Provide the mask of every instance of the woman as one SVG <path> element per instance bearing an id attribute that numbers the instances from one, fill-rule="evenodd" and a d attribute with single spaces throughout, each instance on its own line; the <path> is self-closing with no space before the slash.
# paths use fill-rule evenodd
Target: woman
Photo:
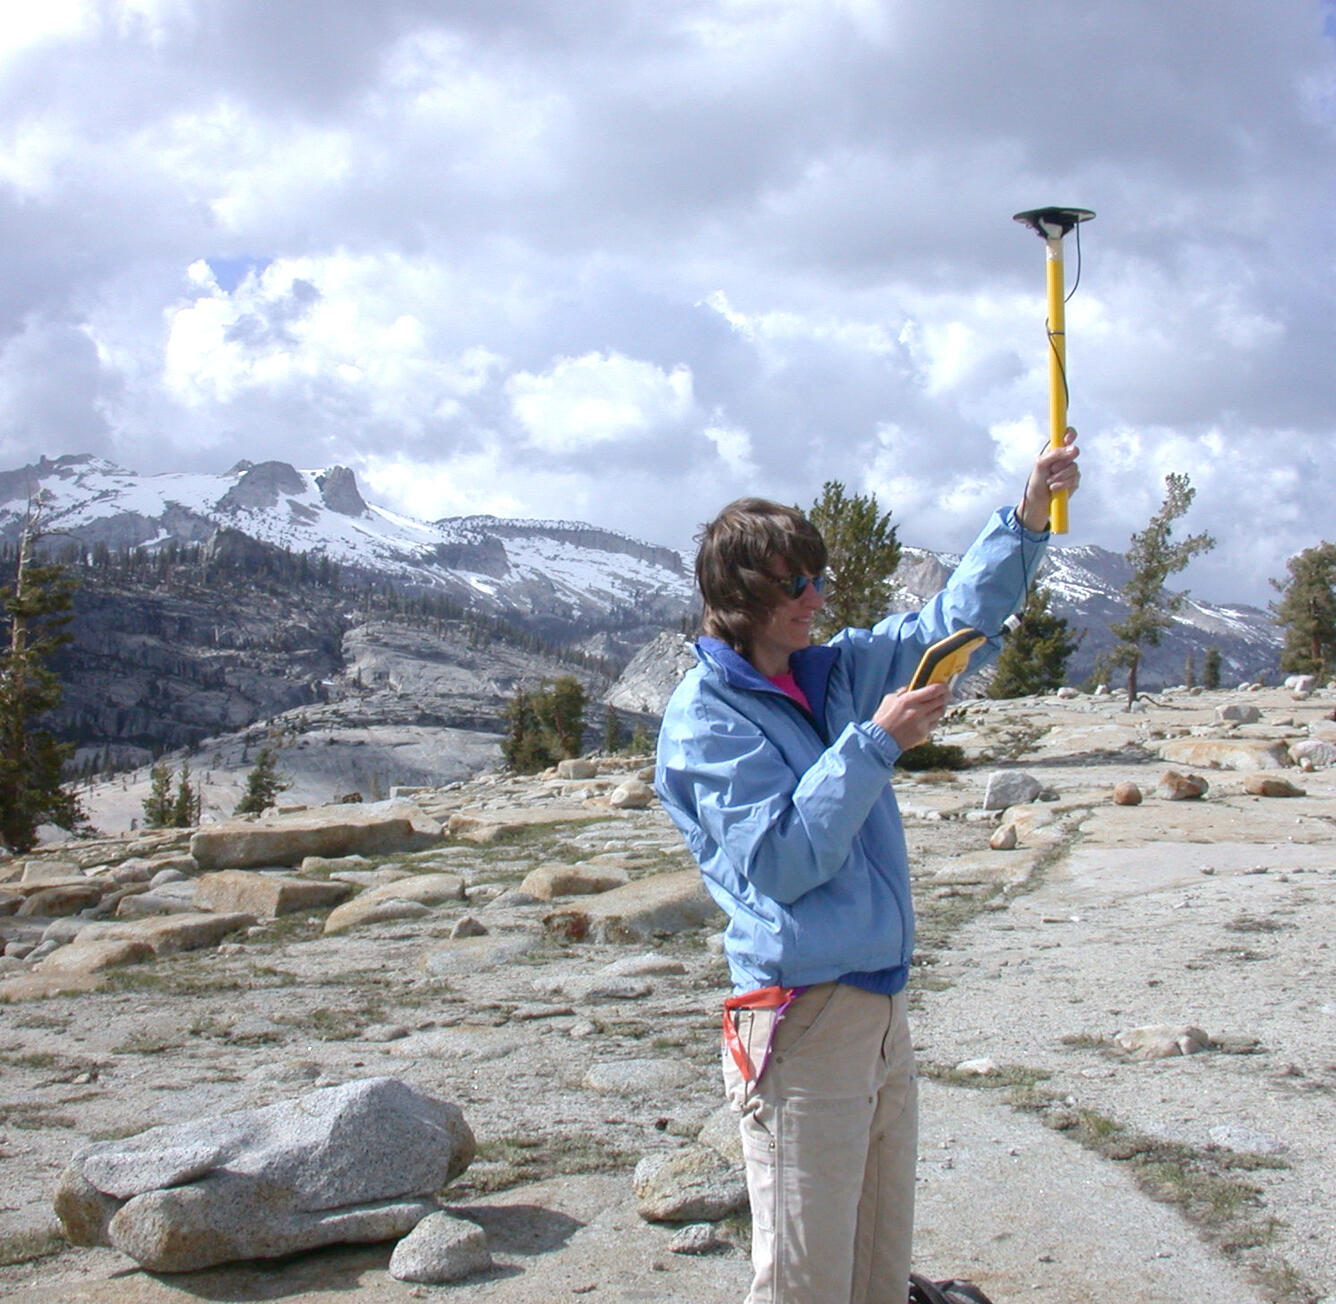
<path id="1" fill-rule="evenodd" d="M 927 739 L 949 704 L 947 684 L 905 690 L 924 649 L 966 625 L 989 634 L 988 651 L 996 653 L 1004 621 L 1021 607 L 1046 546 L 1050 494 L 1078 486 L 1076 435 L 1069 430 L 1064 447 L 1047 449 L 1036 460 L 1019 507 L 996 512 L 945 586 L 920 612 L 890 615 L 871 630 L 846 629 L 825 645 L 811 645 L 809 624 L 823 602 L 826 550 L 818 532 L 795 510 L 758 499 L 738 499 L 702 531 L 695 571 L 705 604 L 697 661 L 666 707 L 658 745 L 656 788 L 702 870 L 706 886 L 729 918 L 724 941 L 734 991 L 725 1008 L 724 1078 L 729 1100 L 739 1113 L 753 1220 L 753 1304 L 906 1304 L 917 1136 L 916 1084 L 904 993 L 914 938 L 907 851 L 890 779 L 899 754 Z"/>

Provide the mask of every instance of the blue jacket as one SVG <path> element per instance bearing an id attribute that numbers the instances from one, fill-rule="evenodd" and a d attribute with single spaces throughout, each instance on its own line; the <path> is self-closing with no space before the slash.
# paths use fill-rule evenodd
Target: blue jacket
<path id="1" fill-rule="evenodd" d="M 920 612 L 890 615 L 870 630 L 846 629 L 828 643 L 795 652 L 789 666 L 812 707 L 811 716 L 725 643 L 703 638 L 696 646 L 698 663 L 682 680 L 665 710 L 657 747 L 656 790 L 701 868 L 706 887 L 729 918 L 724 943 L 735 991 L 875 976 L 876 990 L 898 990 L 906 981 L 913 942 L 913 915 L 907 853 L 899 812 L 889 780 L 900 748 L 871 718 L 883 696 L 908 682 L 924 648 L 968 624 L 992 636 L 974 657 L 996 654 L 1004 621 L 1021 607 L 1049 536 L 1024 531 L 1010 509 L 996 512 L 944 587 Z"/>

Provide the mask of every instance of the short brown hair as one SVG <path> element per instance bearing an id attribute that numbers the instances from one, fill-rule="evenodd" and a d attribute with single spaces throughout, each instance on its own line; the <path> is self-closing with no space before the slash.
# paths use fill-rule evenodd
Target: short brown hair
<path id="1" fill-rule="evenodd" d="M 819 532 L 797 509 L 750 496 L 730 503 L 697 534 L 696 580 L 705 604 L 700 628 L 705 635 L 721 639 L 745 657 L 750 655 L 754 632 L 781 600 L 781 593 L 769 573 L 777 561 L 787 566 L 791 573 L 815 575 L 825 570 L 828 552 Z"/>

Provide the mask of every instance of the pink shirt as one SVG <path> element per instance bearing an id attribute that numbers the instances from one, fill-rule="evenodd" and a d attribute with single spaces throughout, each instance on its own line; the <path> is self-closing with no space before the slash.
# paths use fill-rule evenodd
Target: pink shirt
<path id="1" fill-rule="evenodd" d="M 797 702 L 810 714 L 812 713 L 810 704 L 803 690 L 798 685 L 792 673 L 787 672 L 777 676 L 767 676 L 768 681 L 774 685 Z"/>

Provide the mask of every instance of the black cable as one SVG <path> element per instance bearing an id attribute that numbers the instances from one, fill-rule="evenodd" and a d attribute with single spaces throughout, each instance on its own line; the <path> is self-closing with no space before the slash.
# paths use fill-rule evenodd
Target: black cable
<path id="1" fill-rule="evenodd" d="M 1081 279 L 1081 261 L 1080 228 L 1081 224 L 1079 220 L 1075 225 L 1076 261 L 1076 273 L 1071 290 L 1064 299 L 1064 303 L 1069 302 L 1074 295 Z"/>

